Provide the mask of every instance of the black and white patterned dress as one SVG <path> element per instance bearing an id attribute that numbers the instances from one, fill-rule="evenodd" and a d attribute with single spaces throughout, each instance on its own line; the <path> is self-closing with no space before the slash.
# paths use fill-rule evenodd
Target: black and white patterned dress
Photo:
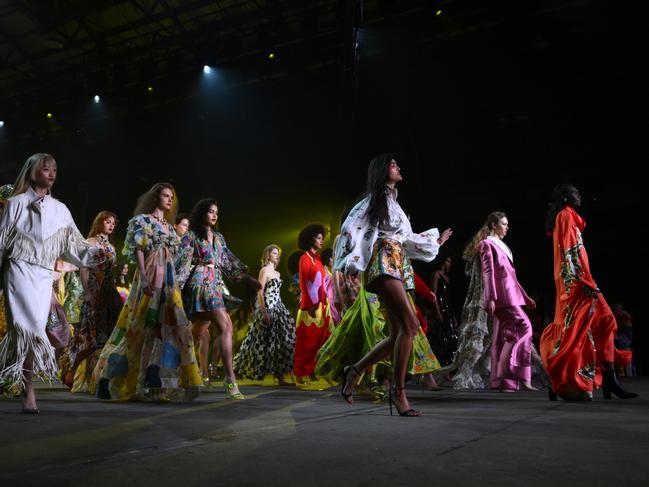
<path id="1" fill-rule="evenodd" d="M 262 312 L 257 301 L 255 301 L 254 321 L 250 326 L 248 332 L 234 361 L 235 374 L 240 377 L 261 380 L 268 374 L 281 376 L 292 371 L 295 343 L 295 321 L 281 300 L 280 291 L 282 282 L 280 278 L 271 278 L 266 283 L 264 289 L 264 302 L 269 318 L 269 323 L 264 321 Z"/>

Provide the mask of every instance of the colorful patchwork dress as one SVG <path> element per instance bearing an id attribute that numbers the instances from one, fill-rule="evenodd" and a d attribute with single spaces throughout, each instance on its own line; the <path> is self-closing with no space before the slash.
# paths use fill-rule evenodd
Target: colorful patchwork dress
<path id="1" fill-rule="evenodd" d="M 105 399 L 132 400 L 146 398 L 172 399 L 184 391 L 186 398 L 195 397 L 195 392 L 202 381 L 195 355 L 190 323 L 183 308 L 180 290 L 177 283 L 174 262 L 180 241 L 172 225 L 160 222 L 147 214 L 139 214 L 129 221 L 123 252 L 133 264 L 137 262 L 136 249 L 144 252 L 146 280 L 155 288 L 151 297 L 144 293 L 145 283 L 137 269 L 129 295 L 111 335 L 101 353 L 94 373 L 98 397 Z"/>

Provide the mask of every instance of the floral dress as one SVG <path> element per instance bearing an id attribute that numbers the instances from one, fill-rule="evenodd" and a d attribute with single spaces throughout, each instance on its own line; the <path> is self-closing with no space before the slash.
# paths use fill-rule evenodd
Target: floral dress
<path id="1" fill-rule="evenodd" d="M 129 400 L 146 397 L 170 399 L 182 392 L 195 391 L 202 381 L 195 356 L 190 323 L 183 308 L 174 266 L 174 260 L 180 241 L 172 225 L 161 223 L 148 214 L 135 215 L 129 222 L 123 252 L 133 264 L 137 262 L 136 249 L 144 252 L 146 278 L 154 288 L 152 296 L 144 294 L 145 285 L 138 269 L 135 274 L 129 295 L 111 335 L 103 349 L 94 372 L 98 398 Z"/>
<path id="2" fill-rule="evenodd" d="M 182 297 L 186 312 L 190 317 L 197 313 L 221 309 L 229 309 L 238 307 L 237 297 L 232 300 L 223 280 L 223 275 L 234 281 L 239 281 L 247 275 L 247 266 L 228 248 L 224 238 L 220 233 L 214 232 L 212 242 L 198 238 L 194 232 L 190 231 L 183 236 L 181 248 L 176 265 L 178 272 L 178 280 L 182 289 Z"/>
<path id="3" fill-rule="evenodd" d="M 96 237 L 97 243 L 105 252 L 106 261 L 98 270 L 88 271 L 88 293 L 94 297 L 94 302 L 84 301 L 81 310 L 81 318 L 76 330 L 71 346 L 71 360 L 80 352 L 101 350 L 107 342 L 114 327 L 117 322 L 122 306 L 122 302 L 116 287 L 112 272 L 116 259 L 115 249 L 106 236 L 99 235 Z M 86 390 L 82 383 L 87 384 L 98 359 L 98 354 L 87 357 L 85 367 L 85 375 L 75 378 L 73 391 Z"/>
<path id="4" fill-rule="evenodd" d="M 292 371 L 295 342 L 295 321 L 281 300 L 280 291 L 282 282 L 280 278 L 271 278 L 266 282 L 263 292 L 265 307 L 269 317 L 269 322 L 264 322 L 264 317 L 257 300 L 255 300 L 255 308 L 254 319 L 242 344 L 239 352 L 234 360 L 235 373 L 239 376 L 262 381 L 265 375 L 270 374 L 280 377 Z"/>

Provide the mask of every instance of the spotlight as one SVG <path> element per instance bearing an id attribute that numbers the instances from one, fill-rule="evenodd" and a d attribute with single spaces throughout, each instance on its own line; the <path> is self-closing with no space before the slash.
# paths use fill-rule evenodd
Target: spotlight
<path id="1" fill-rule="evenodd" d="M 205 65 L 204 64 L 203 69 L 204 74 L 210 74 L 211 72 L 211 68 L 207 65 Z"/>
<path id="2" fill-rule="evenodd" d="M 437 10 L 435 13 L 436 16 L 441 16 L 443 13 L 443 11 L 441 10 Z"/>
<path id="3" fill-rule="evenodd" d="M 93 97 L 95 103 L 99 103 L 100 102 L 100 98 L 99 95 L 95 95 L 94 98 Z"/>
<path id="4" fill-rule="evenodd" d="M 48 119 L 52 119 L 53 118 L 53 114 L 50 112 L 48 112 L 46 116 Z"/>
<path id="5" fill-rule="evenodd" d="M 153 86 L 149 85 L 146 90 L 149 93 L 153 92 L 154 89 Z"/>
<path id="6" fill-rule="evenodd" d="M 272 52 L 268 54 L 268 58 L 272 60 L 273 59 L 275 58 L 275 53 L 272 53 Z"/>
<path id="7" fill-rule="evenodd" d="M 0 128 L 4 127 L 5 123 L 4 121 L 0 120 Z"/>

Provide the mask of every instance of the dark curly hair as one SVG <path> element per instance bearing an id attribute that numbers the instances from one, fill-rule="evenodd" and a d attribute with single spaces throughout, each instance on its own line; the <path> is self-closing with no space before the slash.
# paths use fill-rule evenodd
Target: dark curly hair
<path id="1" fill-rule="evenodd" d="M 319 234 L 326 235 L 326 230 L 324 225 L 320 223 L 312 223 L 303 228 L 300 232 L 298 238 L 298 246 L 301 250 L 306 251 L 310 250 L 313 246 L 313 242 L 315 237 Z"/>
<path id="2" fill-rule="evenodd" d="M 218 206 L 216 199 L 212 198 L 205 198 L 198 201 L 192 209 L 188 218 L 189 222 L 189 227 L 200 240 L 207 240 L 207 231 L 205 225 L 205 219 L 210 207 L 213 205 Z"/>

